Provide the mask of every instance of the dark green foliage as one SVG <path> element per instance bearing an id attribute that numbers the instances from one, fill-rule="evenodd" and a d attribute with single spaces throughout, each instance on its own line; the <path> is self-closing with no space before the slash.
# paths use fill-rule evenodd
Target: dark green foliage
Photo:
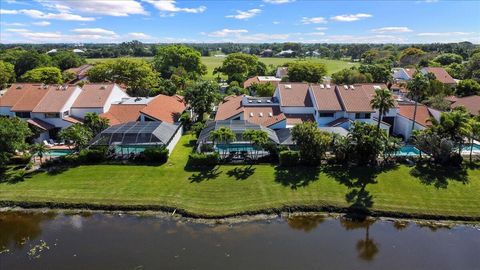
<path id="1" fill-rule="evenodd" d="M 169 152 L 166 147 L 151 147 L 153 148 L 148 148 L 143 151 L 143 154 L 145 158 L 145 161 L 151 163 L 157 163 L 162 164 L 168 161 Z"/>
<path id="2" fill-rule="evenodd" d="M 391 81 L 392 81 L 392 77 L 390 69 L 388 66 L 380 65 L 361 65 L 358 69 L 359 72 L 367 76 L 369 76 L 366 74 L 370 74 L 372 78 L 373 82 L 378 82 L 387 83 Z"/>
<path id="3" fill-rule="evenodd" d="M 348 156 L 358 164 L 363 165 L 371 164 L 375 164 L 378 156 L 385 151 L 386 134 L 383 129 L 377 130 L 376 126 L 369 124 L 361 122 L 354 122 L 351 128 L 347 138 L 349 146 L 348 147 Z"/>
<path id="4" fill-rule="evenodd" d="M 227 56 L 220 67 L 215 68 L 214 74 L 221 73 L 228 76 L 228 82 L 235 81 L 241 83 L 250 77 L 258 75 L 265 75 L 267 67 L 263 62 L 260 62 L 256 56 L 242 53 L 232 53 Z"/>
<path id="5" fill-rule="evenodd" d="M 195 123 L 191 126 L 191 130 L 196 136 L 198 138 L 201 132 L 206 126 L 207 125 L 203 122 L 197 122 Z"/>
<path id="6" fill-rule="evenodd" d="M 293 127 L 291 132 L 292 136 L 292 140 L 296 143 L 300 153 L 302 163 L 315 166 L 319 165 L 327 150 L 332 141 L 332 137 L 330 133 L 325 132 L 318 129 L 317 124 L 313 122 L 306 122 L 301 124 L 300 124 Z"/>
<path id="7" fill-rule="evenodd" d="M 190 86 L 185 90 L 184 95 L 186 102 L 191 105 L 193 109 L 198 116 L 198 120 L 202 121 L 205 113 L 212 113 L 213 105 L 219 98 L 219 87 L 217 83 L 212 81 L 200 81 Z"/>
<path id="8" fill-rule="evenodd" d="M 14 65 L 13 65 L 10 63 L 2 61 L 0 61 L 0 89 L 4 89 L 7 85 L 9 83 L 11 83 L 15 81 L 15 76 Z"/>
<path id="9" fill-rule="evenodd" d="M 0 118 L 0 167 L 4 166 L 8 162 L 10 158 L 16 150 L 25 150 L 27 145 L 25 141 L 32 133 L 28 126 L 26 122 L 16 117 L 11 118 L 1 117 Z"/>
<path id="10" fill-rule="evenodd" d="M 475 95 L 480 95 L 480 84 L 474 80 L 470 79 L 460 81 L 457 86 L 455 91 L 456 95 L 461 96 L 459 97 Z"/>
<path id="11" fill-rule="evenodd" d="M 84 164 L 97 164 L 102 162 L 105 161 L 106 157 L 106 153 L 105 149 L 100 148 L 98 149 L 84 149 L 79 152 L 78 158 L 79 162 L 83 163 Z"/>
<path id="12" fill-rule="evenodd" d="M 280 166 L 285 167 L 291 167 L 299 165 L 300 161 L 300 152 L 296 151 L 284 150 L 286 151 L 281 151 L 279 154 L 279 162 Z"/>
<path id="13" fill-rule="evenodd" d="M 78 67 L 81 65 L 86 63 L 85 59 L 81 57 L 77 54 L 69 51 L 60 51 L 52 56 L 52 60 L 54 65 L 58 66 L 62 71 L 71 68 Z"/>
<path id="14" fill-rule="evenodd" d="M 171 45 L 157 48 L 156 55 L 153 63 L 155 70 L 159 72 L 164 79 L 170 79 L 175 72 L 176 69 L 180 68 L 184 70 L 187 76 L 186 77 L 193 80 L 197 79 L 201 76 L 206 74 L 206 66 L 201 63 L 201 54 L 197 51 L 191 47 L 183 45 Z"/>
<path id="15" fill-rule="evenodd" d="M 59 84 L 63 83 L 63 76 L 59 68 L 55 67 L 41 67 L 30 70 L 29 70 L 20 77 L 20 80 L 24 82 L 32 82 L 48 84 Z"/>
<path id="16" fill-rule="evenodd" d="M 349 84 L 364 83 L 368 83 L 373 82 L 373 80 L 372 75 L 368 73 L 366 74 L 361 73 L 357 68 L 353 67 L 349 69 L 344 69 L 336 73 L 332 74 L 332 81 L 336 84 Z"/>
<path id="17" fill-rule="evenodd" d="M 323 81 L 323 77 L 327 75 L 327 70 L 325 65 L 321 63 L 303 62 L 294 62 L 288 64 L 288 72 L 289 80 L 293 82 L 302 82 L 319 83 Z"/>
<path id="18" fill-rule="evenodd" d="M 220 158 L 219 153 L 215 152 L 210 154 L 198 153 L 193 153 L 189 155 L 188 166 L 194 167 L 208 167 L 217 165 L 219 162 Z"/>
<path id="19" fill-rule="evenodd" d="M 433 61 L 438 63 L 444 66 L 449 65 L 453 63 L 456 63 L 461 64 L 463 60 L 462 56 L 452 53 L 444 53 L 446 54 L 442 54 L 433 59 Z"/>
<path id="20" fill-rule="evenodd" d="M 263 97 L 269 97 L 273 96 L 275 90 L 275 86 L 271 83 L 270 82 L 266 83 L 253 83 L 249 88 L 251 92 L 256 94 L 256 96 Z"/>

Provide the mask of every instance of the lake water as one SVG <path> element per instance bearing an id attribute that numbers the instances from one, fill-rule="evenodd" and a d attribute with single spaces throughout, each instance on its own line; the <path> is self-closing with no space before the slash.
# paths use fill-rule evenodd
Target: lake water
<path id="1" fill-rule="evenodd" d="M 458 225 L 452 228 L 434 228 L 405 222 L 375 221 L 356 223 L 345 220 L 314 215 L 230 224 L 202 224 L 165 217 L 143 217 L 131 215 L 105 214 L 91 214 L 75 215 L 14 212 L 0 212 L 0 269 L 232 269 L 437 269 L 480 270 L 480 231 L 478 227 Z"/>

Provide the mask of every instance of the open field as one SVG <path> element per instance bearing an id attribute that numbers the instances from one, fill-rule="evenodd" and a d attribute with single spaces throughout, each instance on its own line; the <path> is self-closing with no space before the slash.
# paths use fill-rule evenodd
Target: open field
<path id="1" fill-rule="evenodd" d="M 178 208 L 192 214 L 207 216 L 221 216 L 286 207 L 348 207 L 352 205 L 362 205 L 372 210 L 415 215 L 426 215 L 450 217 L 465 217 L 480 220 L 480 172 L 479 168 L 460 171 L 445 169 L 432 170 L 425 167 L 414 168 L 403 165 L 376 172 L 368 168 L 345 169 L 344 167 L 324 167 L 318 170 L 307 168 L 295 168 L 291 170 L 283 170 L 271 165 L 240 166 L 227 165 L 206 171 L 189 170 L 184 167 L 191 149 L 188 142 L 194 138 L 187 134 L 179 142 L 167 164 L 155 166 L 104 165 L 81 166 L 53 174 L 41 173 L 33 175 L 20 182 L 14 183 L 0 183 L 0 201 L 8 201 L 41 203 L 45 202 L 113 206 L 158 206 Z"/>
<path id="2" fill-rule="evenodd" d="M 329 76 L 330 75 L 345 68 L 347 68 L 358 64 L 354 63 L 340 60 L 335 60 L 316 58 L 309 58 L 304 61 L 324 63 L 326 65 Z M 206 65 L 208 69 L 208 74 L 204 77 L 208 79 L 213 79 L 213 69 L 221 65 L 224 59 L 220 57 L 202 57 L 202 62 Z M 258 58 L 267 65 L 272 65 L 277 66 L 282 65 L 288 62 L 299 61 L 295 59 L 289 58 Z M 88 63 L 96 63 L 107 60 L 112 58 L 92 58 L 87 60 Z M 150 57 L 136 57 L 136 59 L 144 59 L 150 61 L 154 58 Z"/>

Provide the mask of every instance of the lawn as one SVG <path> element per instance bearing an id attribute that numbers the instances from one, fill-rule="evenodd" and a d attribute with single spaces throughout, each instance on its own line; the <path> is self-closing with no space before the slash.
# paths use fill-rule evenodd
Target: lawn
<path id="1" fill-rule="evenodd" d="M 317 63 L 323 63 L 326 65 L 327 69 L 329 75 L 343 69 L 348 68 L 352 66 L 357 64 L 341 60 L 335 60 L 317 58 L 305 59 L 305 61 L 309 61 Z M 212 57 L 202 57 L 202 62 L 207 66 L 208 72 L 205 78 L 210 79 L 214 78 L 213 73 L 213 69 L 221 65 L 224 59 L 225 58 L 210 56 Z M 277 66 L 282 65 L 288 62 L 299 61 L 299 60 L 287 58 L 258 58 L 267 65 L 272 65 Z M 87 60 L 88 63 L 96 63 L 107 60 L 112 58 L 92 58 Z M 135 57 L 135 59 L 144 59 L 150 61 L 154 58 L 150 57 Z"/>
<path id="2" fill-rule="evenodd" d="M 331 167 L 325 167 L 319 170 L 302 168 L 295 168 L 291 170 L 280 170 L 272 165 L 240 166 L 220 166 L 208 171 L 197 171 L 184 169 L 191 149 L 189 143 L 192 137 L 186 134 L 180 141 L 166 164 L 159 166 L 97 165 L 75 167 L 56 174 L 38 173 L 18 183 L 0 183 L 0 201 L 72 203 L 81 203 L 105 205 L 150 205 L 176 207 L 195 214 L 209 216 L 221 216 L 273 208 L 303 206 L 318 207 L 323 206 L 348 207 L 353 204 L 362 205 L 373 210 L 422 215 L 460 216 L 480 219 L 480 170 L 455 171 L 444 169 L 440 171 L 421 167 L 417 169 L 403 165 L 375 172 L 367 168 L 350 169 Z"/>

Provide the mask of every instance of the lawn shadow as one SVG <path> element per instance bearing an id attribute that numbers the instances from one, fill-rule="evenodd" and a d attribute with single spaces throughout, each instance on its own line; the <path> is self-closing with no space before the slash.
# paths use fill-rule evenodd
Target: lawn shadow
<path id="1" fill-rule="evenodd" d="M 215 167 L 211 168 L 204 168 L 196 173 L 194 173 L 188 178 L 190 181 L 190 183 L 199 183 L 204 181 L 216 179 L 216 178 L 223 172 L 218 170 L 218 167 Z"/>
<path id="2" fill-rule="evenodd" d="M 426 185 L 432 185 L 438 189 L 444 189 L 448 187 L 448 181 L 457 181 L 465 184 L 469 182 L 469 179 L 467 169 L 467 164 L 460 167 L 447 166 L 437 165 L 432 163 L 426 162 L 418 162 L 415 166 L 410 172 L 411 176 L 418 178 L 420 182 Z M 471 167 L 476 165 L 472 164 Z"/>
<path id="3" fill-rule="evenodd" d="M 239 167 L 235 167 L 234 169 L 227 171 L 227 174 L 229 177 L 233 177 L 237 180 L 244 180 L 248 178 L 252 175 L 253 175 L 256 169 L 257 168 L 253 168 L 252 165 L 248 165 L 250 166 Z"/>
<path id="4" fill-rule="evenodd" d="M 291 189 L 295 189 L 309 185 L 309 183 L 318 179 L 321 170 L 317 167 L 289 167 L 291 168 L 277 166 L 275 169 L 275 181 L 280 183 L 285 186 L 289 186 Z"/>

